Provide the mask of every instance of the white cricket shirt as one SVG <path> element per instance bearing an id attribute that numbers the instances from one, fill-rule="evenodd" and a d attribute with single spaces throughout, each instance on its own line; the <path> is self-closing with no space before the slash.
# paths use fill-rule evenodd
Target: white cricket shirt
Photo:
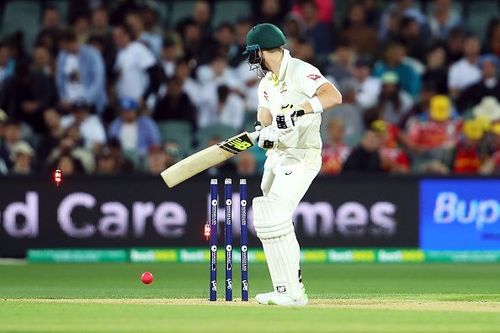
<path id="1" fill-rule="evenodd" d="M 288 104 L 299 105 L 314 97 L 318 88 L 325 83 L 330 83 L 320 72 L 316 67 L 299 59 L 291 57 L 289 50 L 284 50 L 284 56 L 280 67 L 279 76 L 274 75 L 272 72 L 268 72 L 260 82 L 258 91 L 259 107 L 268 108 L 274 118 L 281 113 L 281 106 Z M 307 114 L 297 120 L 294 131 L 284 136 L 280 142 L 277 149 L 298 148 L 298 149 L 311 148 L 321 149 L 322 144 L 320 134 L 321 114 Z"/>
<path id="2" fill-rule="evenodd" d="M 117 91 L 119 98 L 130 97 L 139 100 L 142 96 L 149 83 L 149 78 L 147 73 L 147 69 L 155 64 L 156 61 L 153 55 L 149 49 L 141 43 L 134 41 L 129 44 L 118 52 L 115 64 L 115 68 L 119 73 L 119 77 L 116 84 Z"/>

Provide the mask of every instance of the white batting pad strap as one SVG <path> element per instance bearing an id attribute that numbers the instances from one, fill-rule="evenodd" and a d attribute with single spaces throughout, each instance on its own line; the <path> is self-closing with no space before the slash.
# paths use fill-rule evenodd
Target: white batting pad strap
<path id="1" fill-rule="evenodd" d="M 273 285 L 274 291 L 287 294 L 295 299 L 302 297 L 305 291 L 299 276 L 300 264 L 300 247 L 298 243 L 294 231 L 278 238 L 268 239 L 262 239 L 263 248 L 265 253 Z"/>
<path id="2" fill-rule="evenodd" d="M 276 200 L 265 197 L 257 197 L 253 199 L 253 222 L 257 235 L 261 239 L 276 238 L 294 232 L 293 224 L 291 218 L 291 209 L 288 208 L 286 204 L 282 203 L 281 206 Z"/>

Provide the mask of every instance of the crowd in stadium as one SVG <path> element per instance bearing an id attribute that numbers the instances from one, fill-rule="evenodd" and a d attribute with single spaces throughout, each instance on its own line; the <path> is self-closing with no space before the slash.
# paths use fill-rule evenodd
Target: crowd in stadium
<path id="1" fill-rule="evenodd" d="M 371 0 L 350 1 L 342 20 L 334 20 L 335 0 L 260 0 L 251 2 L 252 12 L 227 13 L 228 18 L 238 18 L 232 23 L 211 24 L 213 2 L 196 0 L 191 15 L 173 24 L 162 19 L 155 8 L 156 3 L 147 1 L 82 1 L 70 1 L 66 21 L 58 8 L 47 4 L 43 8 L 39 30 L 32 45 L 26 48 L 21 34 L 6 36 L 0 44 L 0 174 L 38 174 L 60 168 L 64 174 L 111 174 L 137 172 L 156 174 L 183 157 L 240 131 L 252 129 L 257 107 L 257 77 L 250 71 L 243 55 L 246 33 L 255 23 L 270 22 L 281 27 L 288 39 L 287 47 L 294 56 L 314 64 L 343 94 L 343 104 L 323 114 L 322 135 L 324 139 L 322 173 L 367 172 L 449 174 L 500 174 L 500 83 L 498 79 L 500 48 L 500 19 L 493 18 L 482 36 L 471 34 L 464 25 L 461 13 L 454 9 L 452 0 L 433 0 L 432 10 L 424 14 L 418 1 L 400 0 L 379 2 Z M 242 176 L 261 173 L 264 152 L 256 147 L 225 164 L 209 170 L 210 174 L 237 172 Z"/>

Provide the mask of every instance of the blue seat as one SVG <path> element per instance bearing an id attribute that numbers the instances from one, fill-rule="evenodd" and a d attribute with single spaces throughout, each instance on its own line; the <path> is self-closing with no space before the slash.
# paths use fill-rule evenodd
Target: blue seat
<path id="1" fill-rule="evenodd" d="M 41 7 L 39 1 L 21 0 L 12 0 L 5 3 L 4 13 L 2 18 L 1 35 L 0 37 L 4 37 L 20 30 L 24 36 L 24 45 L 27 50 L 31 50 L 34 41 L 39 28 L 39 21 L 41 13 Z"/>
<path id="2" fill-rule="evenodd" d="M 179 146 L 183 155 L 186 155 L 190 153 L 192 149 L 192 127 L 190 122 L 184 121 L 169 120 L 169 121 L 158 122 L 158 126 L 162 142 L 171 141 L 176 142 Z"/>
<path id="3" fill-rule="evenodd" d="M 224 1 L 217 1 L 214 6 L 213 20 L 212 22 L 214 27 L 224 22 L 235 23 L 238 18 L 251 15 L 251 8 L 250 1 L 240 0 L 226 0 Z"/>

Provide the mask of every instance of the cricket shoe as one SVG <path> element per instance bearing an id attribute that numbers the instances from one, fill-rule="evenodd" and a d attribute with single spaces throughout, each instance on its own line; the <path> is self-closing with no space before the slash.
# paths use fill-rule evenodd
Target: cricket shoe
<path id="1" fill-rule="evenodd" d="M 271 291 L 273 292 L 258 294 L 256 295 L 256 299 L 259 304 L 270 305 L 288 306 L 295 307 L 304 306 L 308 304 L 308 297 L 306 293 L 303 293 L 301 297 L 295 299 L 291 297 L 285 293 L 279 293 L 275 291 Z"/>

